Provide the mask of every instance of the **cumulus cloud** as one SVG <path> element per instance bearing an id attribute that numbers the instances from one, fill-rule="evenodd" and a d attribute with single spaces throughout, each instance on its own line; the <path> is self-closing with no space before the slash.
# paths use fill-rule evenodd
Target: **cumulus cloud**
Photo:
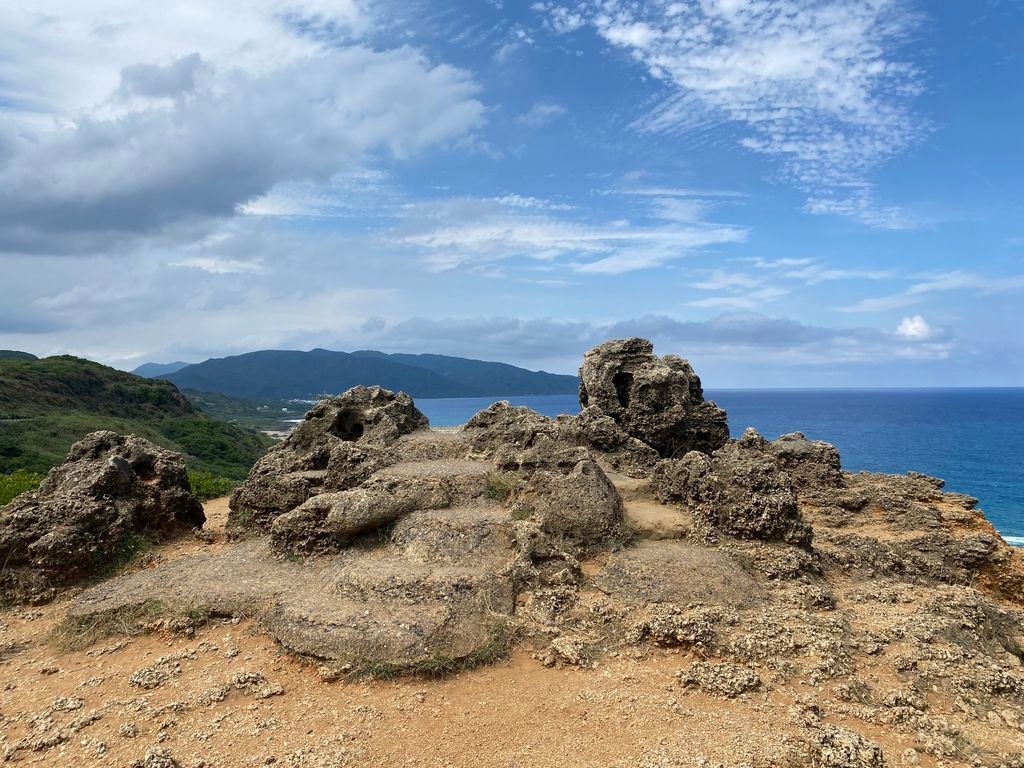
<path id="1" fill-rule="evenodd" d="M 0 250 L 17 251 L 78 249 L 77 232 L 154 233 L 190 220 L 231 216 L 241 206 L 259 198 L 282 182 L 310 180 L 325 182 L 335 173 L 349 168 L 380 148 L 400 157 L 462 135 L 480 122 L 484 107 L 473 98 L 477 88 L 465 73 L 444 65 L 433 66 L 412 48 L 383 53 L 360 47 L 353 47 L 297 62 L 262 78 L 238 74 L 228 78 L 228 89 L 194 94 L 170 108 L 153 108 L 106 120 L 85 119 L 70 128 L 23 141 L 0 169 Z"/>
<path id="2" fill-rule="evenodd" d="M 84 253 L 111 250 L 137 238 L 176 234 L 182 242 L 204 235 L 204 226 L 265 200 L 283 184 L 326 183 L 336 174 L 356 172 L 368 158 L 380 155 L 400 158 L 463 138 L 483 122 L 484 107 L 476 98 L 478 87 L 466 71 L 428 60 L 422 52 L 408 47 L 381 51 L 338 36 L 338 27 L 357 29 L 361 18 L 356 3 L 256 2 L 244 9 L 234 4 L 190 6 L 192 17 L 176 6 L 174 12 L 105 0 L 109 16 L 49 0 L 62 14 L 50 23 L 41 23 L 39 13 L 17 8 L 2 23 L 12 34 L 15 65 L 0 86 L 0 98 L 18 105 L 0 143 L 0 252 Z M 60 89 L 39 95 L 46 103 L 23 105 L 16 96 L 44 78 L 33 71 L 31 84 L 19 67 L 39 58 L 26 50 L 34 38 L 55 60 L 40 63 L 44 73 L 61 63 L 55 79 L 74 75 L 76 45 L 90 36 L 101 63 L 87 67 L 93 101 L 82 105 L 79 96 Z M 195 50 L 179 56 L 161 56 L 167 46 L 142 51 L 142 44 L 167 31 L 164 22 Z M 95 18 L 110 19 L 111 50 L 123 58 L 113 74 L 111 52 L 95 41 Z M 316 28 L 330 22 L 335 36 L 330 46 L 317 41 Z M 44 126 L 30 121 L 38 113 L 60 118 Z M 70 47 L 59 56 L 49 49 L 62 42 Z M 197 28 L 187 32 L 181 18 L 188 18 Z"/>
<path id="3" fill-rule="evenodd" d="M 912 341 L 923 341 L 932 338 L 936 333 L 933 329 L 921 315 L 913 315 L 915 316 L 903 318 L 896 330 L 896 335 L 904 339 Z"/>
<path id="4" fill-rule="evenodd" d="M 916 20 L 900 0 L 820 0 L 803 4 L 773 0 L 686 0 L 682 2 L 637 4 L 620 0 L 587 0 L 571 5 L 547 3 L 535 5 L 557 30 L 566 15 L 578 16 L 608 42 L 625 50 L 653 76 L 673 89 L 660 105 L 636 121 L 638 130 L 655 133 L 683 132 L 719 124 L 740 125 L 746 130 L 739 143 L 748 150 L 776 160 L 782 176 L 808 194 L 807 211 L 855 216 L 871 226 L 900 229 L 911 223 L 898 209 L 877 205 L 870 181 L 870 172 L 911 146 L 926 129 L 910 108 L 911 99 L 922 90 L 922 74 L 900 56 L 900 47 Z"/>
<path id="5" fill-rule="evenodd" d="M 122 69 L 120 83 L 117 93 L 118 98 L 129 99 L 134 97 L 151 98 L 175 98 L 194 91 L 198 72 L 202 64 L 200 53 L 193 53 L 176 59 L 167 65 L 145 64 L 136 64 Z"/>

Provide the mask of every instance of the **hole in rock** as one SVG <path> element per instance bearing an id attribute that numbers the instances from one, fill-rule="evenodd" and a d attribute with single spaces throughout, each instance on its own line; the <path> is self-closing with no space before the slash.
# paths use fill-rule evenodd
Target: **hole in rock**
<path id="1" fill-rule="evenodd" d="M 618 372 L 613 377 L 612 382 L 615 389 L 618 402 L 624 408 L 629 407 L 630 397 L 630 391 L 633 381 L 633 374 L 628 372 Z"/>
<path id="2" fill-rule="evenodd" d="M 364 427 L 363 414 L 359 411 L 348 409 L 343 409 L 338 411 L 330 428 L 330 432 L 341 439 L 347 441 L 357 441 L 364 433 Z"/>
<path id="3" fill-rule="evenodd" d="M 145 457 L 145 458 L 134 461 L 131 466 L 136 475 L 141 481 L 146 482 L 153 480 L 156 476 L 156 469 L 153 457 Z"/>

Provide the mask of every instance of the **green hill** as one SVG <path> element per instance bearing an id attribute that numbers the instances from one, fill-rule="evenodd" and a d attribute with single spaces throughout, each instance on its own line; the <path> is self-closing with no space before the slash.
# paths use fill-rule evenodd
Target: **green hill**
<path id="1" fill-rule="evenodd" d="M 37 360 L 36 356 L 29 353 L 12 350 L 0 350 L 0 361 L 5 360 Z"/>
<path id="2" fill-rule="evenodd" d="M 107 429 L 122 433 L 133 433 L 186 455 L 190 470 L 211 473 L 235 479 L 243 479 L 251 466 L 272 443 L 269 438 L 254 431 L 215 420 L 193 406 L 172 383 L 158 379 L 146 379 L 79 358 L 60 356 L 38 360 L 0 359 L 0 474 L 22 469 L 40 473 L 61 462 L 72 443 L 92 431 Z"/>

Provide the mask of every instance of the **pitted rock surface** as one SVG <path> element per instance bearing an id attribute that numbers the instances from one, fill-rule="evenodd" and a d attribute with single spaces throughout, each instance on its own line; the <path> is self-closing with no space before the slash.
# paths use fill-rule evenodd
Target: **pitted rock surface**
<path id="1" fill-rule="evenodd" d="M 726 412 L 713 403 L 704 400 L 701 382 L 688 361 L 673 355 L 657 358 L 653 352 L 653 345 L 645 339 L 633 338 L 606 342 L 586 353 L 580 372 L 580 404 L 584 409 L 594 407 L 611 418 L 630 436 L 653 448 L 663 457 L 679 457 L 692 450 L 710 453 L 725 444 L 729 436 Z"/>
<path id="2" fill-rule="evenodd" d="M 428 428 L 429 422 L 406 393 L 395 393 L 376 387 L 354 387 L 338 397 L 321 400 L 306 414 L 304 419 L 288 437 L 257 462 L 245 483 L 234 491 L 231 500 L 231 525 L 241 531 L 268 532 L 275 517 L 294 509 L 313 496 L 323 493 L 346 490 L 356 487 L 378 470 L 397 460 L 395 452 L 389 449 L 400 437 Z"/>
<path id="3" fill-rule="evenodd" d="M 40 601 L 52 597 L 57 588 L 108 572 L 113 564 L 123 563 L 141 539 L 158 540 L 170 535 L 202 526 L 205 519 L 201 505 L 191 494 L 183 457 L 135 436 L 122 436 L 112 432 L 94 432 L 73 445 L 64 463 L 52 470 L 36 492 L 21 495 L 0 510 L 0 599 Z"/>
<path id="4" fill-rule="evenodd" d="M 731 441 L 710 456 L 694 451 L 679 459 L 666 459 L 658 465 L 653 474 L 652 484 L 659 499 L 664 502 L 678 502 L 688 509 L 695 519 L 712 529 L 733 536 L 771 541 L 776 540 L 808 547 L 812 531 L 802 518 L 793 481 L 781 468 L 769 443 L 754 430 L 748 429 L 740 439 Z"/>

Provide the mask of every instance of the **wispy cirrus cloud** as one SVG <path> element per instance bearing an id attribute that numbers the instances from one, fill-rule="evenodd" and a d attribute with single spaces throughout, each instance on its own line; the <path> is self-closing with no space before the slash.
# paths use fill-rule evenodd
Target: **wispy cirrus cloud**
<path id="1" fill-rule="evenodd" d="M 899 208 L 878 204 L 870 180 L 873 171 L 914 144 L 926 129 L 923 120 L 914 114 L 910 103 L 923 89 L 921 70 L 903 58 L 899 49 L 918 21 L 902 0 L 816 0 L 804 3 L 769 0 L 691 0 L 637 4 L 620 0 L 586 0 L 574 4 L 539 2 L 534 5 L 557 31 L 574 31 L 586 23 L 612 45 L 624 49 L 654 77 L 672 87 L 670 95 L 633 124 L 644 133 L 675 133 L 722 124 L 741 126 L 741 146 L 777 161 L 780 176 L 807 194 L 806 211 L 851 216 L 877 228 L 905 228 L 913 223 Z"/>
<path id="2" fill-rule="evenodd" d="M 960 270 L 924 276 L 901 292 L 882 296 L 866 298 L 838 309 L 842 312 L 882 312 L 900 309 L 922 303 L 930 294 L 953 291 L 967 291 L 977 295 L 992 295 L 1024 291 L 1024 275 L 1015 275 L 999 277 L 981 275 L 976 273 Z"/>
<path id="3" fill-rule="evenodd" d="M 595 274 L 617 274 L 659 266 L 685 257 L 700 249 L 743 242 L 746 236 L 746 228 L 697 220 L 636 223 L 617 221 L 595 222 L 560 214 L 562 207 L 532 198 L 507 196 L 490 199 L 460 198 L 414 204 L 407 207 L 399 225 L 385 237 L 400 248 L 413 250 L 434 270 L 473 268 L 517 258 L 556 263 L 575 272 Z"/>

